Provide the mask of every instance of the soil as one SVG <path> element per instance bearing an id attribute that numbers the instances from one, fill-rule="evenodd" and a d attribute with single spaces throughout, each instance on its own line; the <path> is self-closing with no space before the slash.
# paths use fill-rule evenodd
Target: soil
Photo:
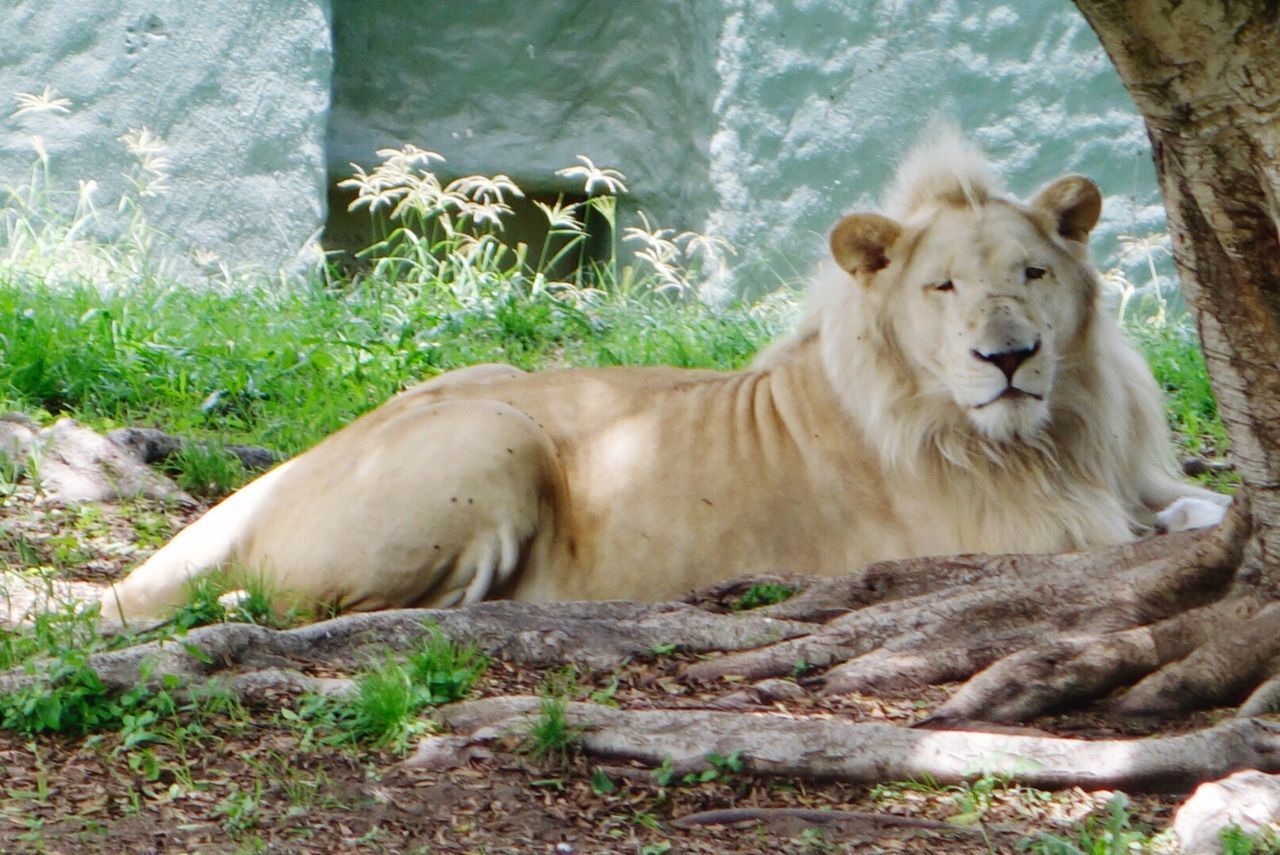
<path id="1" fill-rule="evenodd" d="M 604 766 L 581 756 L 541 764 L 522 751 L 522 734 L 510 733 L 473 754 L 461 768 L 440 772 L 411 764 L 412 742 L 402 751 L 325 745 L 323 733 L 309 731 L 283 716 L 300 698 L 282 690 L 260 698 L 248 709 L 180 715 L 178 727 L 154 728 L 156 739 L 127 746 L 119 733 L 31 738 L 0 730 L 0 851 L 73 853 L 252 852 L 647 853 L 1014 852 L 1043 833 L 1072 837 L 1089 814 L 1105 816 L 1112 792 L 1040 791 L 989 780 L 954 788 L 922 780 L 867 787 L 754 777 L 734 770 L 728 757 L 712 780 L 661 779 L 650 768 Z M 8 620 L 15 622 L 32 603 L 85 595 L 124 573 L 203 508 L 142 501 L 74 507 L 55 506 L 21 486 L 9 489 L 0 518 L 0 560 L 6 567 Z M 755 705 L 730 681 L 693 685 L 679 676 L 693 658 L 675 653 L 634 660 L 620 669 L 572 674 L 572 698 L 602 697 L 624 708 L 758 709 L 790 714 L 909 725 L 932 714 L 956 686 L 935 686 L 892 696 L 822 696 L 798 686 L 793 699 Z M 1230 713 L 1226 710 L 1170 721 L 1113 721 L 1087 711 L 1034 722 L 1036 731 L 1058 735 L 1104 736 L 1170 733 L 1205 726 Z M 551 675 L 493 661 L 471 697 L 540 693 Z M 1135 825 L 1157 832 L 1166 829 L 1182 794 L 1130 794 L 1129 811 Z"/>

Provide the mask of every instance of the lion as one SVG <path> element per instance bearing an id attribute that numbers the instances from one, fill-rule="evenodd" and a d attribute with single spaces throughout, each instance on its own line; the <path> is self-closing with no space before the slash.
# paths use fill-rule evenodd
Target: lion
<path id="1" fill-rule="evenodd" d="M 837 576 L 885 559 L 963 553 L 1041 553 L 1088 549 L 1124 542 L 1160 529 L 1215 524 L 1230 500 L 1180 480 L 1154 377 L 1103 306 L 1101 283 L 1085 244 L 1102 211 L 1098 186 L 1081 175 L 1062 176 L 1024 203 L 1008 195 L 976 146 L 950 132 L 913 150 L 899 169 L 882 213 L 850 213 L 836 223 L 811 309 L 794 330 L 740 372 L 625 367 L 528 373 L 501 364 L 462 368 L 414 386 L 233 494 L 183 531 L 103 596 L 103 615 L 112 620 L 162 615 L 183 602 L 189 581 L 214 572 L 263 576 L 279 607 L 326 613 L 405 607 L 444 607 L 484 600 L 665 599 L 738 575 L 786 572 Z"/>

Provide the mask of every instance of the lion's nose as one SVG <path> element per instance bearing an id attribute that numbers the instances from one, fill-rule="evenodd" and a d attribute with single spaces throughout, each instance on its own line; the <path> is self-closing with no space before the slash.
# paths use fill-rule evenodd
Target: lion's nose
<path id="1" fill-rule="evenodd" d="M 985 353 L 975 349 L 971 351 L 972 355 L 979 360 L 991 363 L 1000 369 L 1005 376 L 1008 383 L 1012 384 L 1014 375 L 1018 368 L 1027 360 L 1036 354 L 1040 348 L 1040 342 L 1038 339 L 1032 346 L 1028 347 Z"/>

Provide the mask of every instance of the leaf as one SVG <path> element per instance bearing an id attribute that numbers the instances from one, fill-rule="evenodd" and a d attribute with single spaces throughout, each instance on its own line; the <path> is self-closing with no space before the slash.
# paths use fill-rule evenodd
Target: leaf
<path id="1" fill-rule="evenodd" d="M 596 767 L 593 772 L 591 779 L 591 785 L 593 792 L 597 795 L 608 795 L 616 792 L 617 788 L 616 784 L 603 769 Z"/>

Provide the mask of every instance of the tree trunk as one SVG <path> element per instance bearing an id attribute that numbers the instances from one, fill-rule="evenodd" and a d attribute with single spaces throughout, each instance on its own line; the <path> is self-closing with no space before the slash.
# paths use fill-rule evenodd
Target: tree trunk
<path id="1" fill-rule="evenodd" d="M 1180 281 L 1196 317 L 1205 356 L 1250 510 L 1250 525 L 1238 580 L 1274 598 L 1280 590 L 1280 239 L 1280 4 L 1273 0 L 1075 0 L 1095 31 L 1146 121 L 1166 207 Z"/>

